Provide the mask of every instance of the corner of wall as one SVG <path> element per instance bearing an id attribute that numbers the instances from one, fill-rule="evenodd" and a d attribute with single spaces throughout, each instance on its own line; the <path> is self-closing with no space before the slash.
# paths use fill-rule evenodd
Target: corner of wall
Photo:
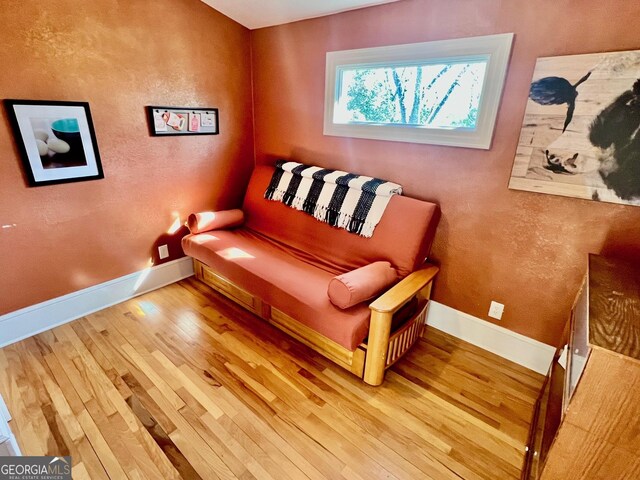
<path id="1" fill-rule="evenodd" d="M 254 73 L 254 59 L 253 52 L 254 30 L 249 30 L 249 46 L 250 62 L 251 106 L 252 127 L 253 143 L 253 157 L 254 169 L 257 164 L 256 132 L 255 109 L 255 96 Z"/>

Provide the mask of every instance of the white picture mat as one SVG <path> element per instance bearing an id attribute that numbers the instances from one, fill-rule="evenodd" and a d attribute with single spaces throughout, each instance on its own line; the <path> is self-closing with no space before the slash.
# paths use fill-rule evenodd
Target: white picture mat
<path id="1" fill-rule="evenodd" d="M 33 175 L 36 182 L 93 176 L 99 175 L 95 154 L 85 110 L 83 106 L 54 106 L 32 105 L 13 105 L 14 110 Z M 31 118 L 40 119 L 56 118 L 54 119 L 73 118 L 77 120 L 87 165 L 71 167 L 46 169 L 42 165 L 31 122 Z"/>

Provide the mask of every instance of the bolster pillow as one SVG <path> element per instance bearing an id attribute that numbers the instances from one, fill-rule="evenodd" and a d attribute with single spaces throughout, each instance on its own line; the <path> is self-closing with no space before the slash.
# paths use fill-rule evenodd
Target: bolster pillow
<path id="1" fill-rule="evenodd" d="M 187 223 L 189 229 L 192 234 L 195 234 L 213 230 L 229 228 L 241 225 L 244 220 L 244 214 L 242 210 L 237 209 L 214 212 L 212 211 L 196 213 L 189 215 Z"/>
<path id="2" fill-rule="evenodd" d="M 396 271 L 388 261 L 379 261 L 332 278 L 329 284 L 327 293 L 332 304 L 341 309 L 345 309 L 371 298 L 378 294 L 397 281 L 398 276 Z"/>

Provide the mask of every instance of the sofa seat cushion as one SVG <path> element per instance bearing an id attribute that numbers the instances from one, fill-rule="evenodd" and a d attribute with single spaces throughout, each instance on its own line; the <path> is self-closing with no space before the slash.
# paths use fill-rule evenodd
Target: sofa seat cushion
<path id="1" fill-rule="evenodd" d="M 248 292 L 335 342 L 353 351 L 368 335 L 370 311 L 367 304 L 361 304 L 342 310 L 331 304 L 327 292 L 328 284 L 335 274 L 306 262 L 289 253 L 289 248 L 248 229 L 241 228 L 234 230 L 217 230 L 184 237 L 182 244 L 185 253 L 209 266 L 220 275 Z"/>

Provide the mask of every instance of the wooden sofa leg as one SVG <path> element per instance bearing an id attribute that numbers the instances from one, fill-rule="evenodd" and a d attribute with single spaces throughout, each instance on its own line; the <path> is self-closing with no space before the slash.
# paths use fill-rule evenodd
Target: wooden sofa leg
<path id="1" fill-rule="evenodd" d="M 388 346 L 392 319 L 392 313 L 388 312 L 380 312 L 373 310 L 371 313 L 370 325 L 364 376 L 364 382 L 373 386 L 379 386 L 383 381 L 385 372 Z"/>

